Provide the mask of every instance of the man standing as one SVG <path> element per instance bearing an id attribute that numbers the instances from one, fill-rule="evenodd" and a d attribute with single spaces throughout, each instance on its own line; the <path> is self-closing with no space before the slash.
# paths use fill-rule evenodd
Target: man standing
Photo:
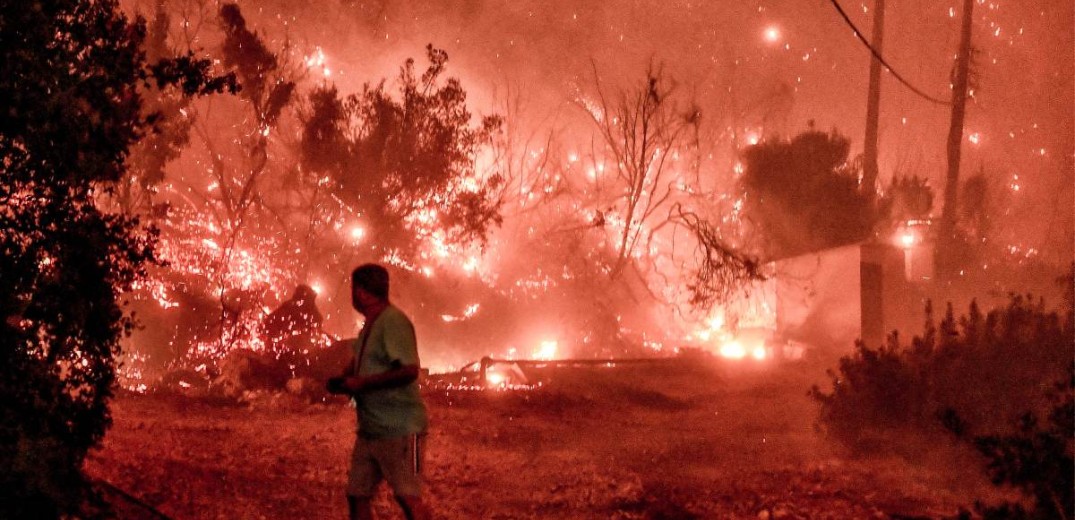
<path id="1" fill-rule="evenodd" d="M 417 381 L 420 366 L 413 324 L 405 314 L 389 302 L 389 275 L 384 266 L 364 263 L 352 272 L 352 302 L 355 309 L 365 317 L 365 323 L 354 346 L 354 359 L 341 377 L 330 379 L 328 385 L 329 392 L 352 395 L 356 403 L 358 418 L 358 430 L 352 456 L 347 489 L 350 519 L 372 519 L 371 499 L 378 484 L 383 480 L 388 483 L 408 519 L 419 520 L 430 518 L 422 499 L 420 469 L 423 457 L 422 442 L 427 424 L 426 408 L 420 395 Z"/>

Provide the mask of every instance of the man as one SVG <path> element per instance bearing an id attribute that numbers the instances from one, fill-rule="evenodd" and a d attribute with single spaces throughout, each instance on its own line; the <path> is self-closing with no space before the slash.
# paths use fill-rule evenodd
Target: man
<path id="1" fill-rule="evenodd" d="M 378 484 L 383 480 L 388 483 L 408 520 L 429 519 L 429 514 L 421 498 L 421 479 L 419 471 L 423 456 L 421 445 L 427 424 L 426 408 L 419 393 L 417 380 L 420 370 L 414 327 L 407 316 L 389 302 L 389 275 L 384 266 L 364 263 L 352 272 L 352 302 L 355 309 L 365 317 L 365 322 L 354 347 L 354 359 L 341 377 L 330 379 L 327 386 L 330 392 L 348 394 L 355 399 L 358 418 L 358 430 L 352 458 L 347 489 L 350 519 L 372 519 L 371 498 Z"/>

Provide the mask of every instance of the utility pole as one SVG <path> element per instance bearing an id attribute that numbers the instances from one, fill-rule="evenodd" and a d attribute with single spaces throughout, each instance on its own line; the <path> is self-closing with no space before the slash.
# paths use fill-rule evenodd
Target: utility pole
<path id="1" fill-rule="evenodd" d="M 868 200 L 872 203 L 876 194 L 876 183 L 878 175 L 878 127 L 881 80 L 881 62 L 876 56 L 882 54 L 884 26 L 885 0 L 874 0 L 873 27 L 871 44 L 876 53 L 871 55 L 871 59 L 869 71 L 869 84 L 864 145 L 863 177 L 862 188 Z"/>
<path id="2" fill-rule="evenodd" d="M 968 86 L 969 69 L 971 60 L 973 15 L 974 0 L 964 0 L 961 36 L 952 93 L 952 108 L 950 129 L 947 142 L 947 159 L 948 165 L 944 196 L 944 203 L 937 243 L 935 250 L 935 264 L 936 274 L 943 279 L 951 279 L 955 273 L 955 260 L 950 252 L 955 238 L 955 225 L 957 216 L 960 161 Z"/>

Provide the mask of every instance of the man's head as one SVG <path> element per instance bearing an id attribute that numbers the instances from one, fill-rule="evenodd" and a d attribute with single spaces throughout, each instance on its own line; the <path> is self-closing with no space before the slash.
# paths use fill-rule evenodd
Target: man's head
<path id="1" fill-rule="evenodd" d="M 362 264 L 352 272 L 352 303 L 356 310 L 363 313 L 372 305 L 389 302 L 389 273 L 383 266 L 375 264 Z"/>

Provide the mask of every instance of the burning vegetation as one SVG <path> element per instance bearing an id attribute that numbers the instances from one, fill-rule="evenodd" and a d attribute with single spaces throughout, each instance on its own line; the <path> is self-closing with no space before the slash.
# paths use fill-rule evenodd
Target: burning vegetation
<path id="1" fill-rule="evenodd" d="M 595 133 L 588 154 L 561 149 L 579 149 L 554 132 L 519 143 L 522 115 L 508 107 L 504 114 L 474 118 L 461 82 L 449 76 L 447 52 L 427 45 L 423 66 L 406 59 L 395 79 L 365 82 L 355 94 L 339 91 L 323 48 L 306 53 L 286 40 L 269 39 L 252 28 L 238 4 L 226 4 L 217 12 L 204 5 L 198 15 L 217 22 L 189 33 L 190 12 L 180 21 L 158 6 L 149 34 L 156 47 L 167 48 L 178 25 L 189 40 L 213 42 L 220 69 L 236 75 L 239 95 L 183 104 L 179 109 L 155 112 L 162 118 L 153 137 L 134 150 L 128 174 L 100 202 L 121 205 L 159 228 L 161 265 L 137 283 L 133 304 L 145 322 L 161 325 L 135 332 L 128 353 L 126 386 L 142 390 L 167 371 L 194 369 L 205 382 L 218 376 L 218 362 L 237 349 L 279 355 L 281 350 L 262 334 L 262 324 L 293 287 L 307 285 L 317 292 L 326 337 L 310 345 L 318 349 L 355 332 L 343 275 L 357 262 L 373 260 L 392 265 L 406 277 L 399 300 L 412 307 L 428 339 L 427 365 L 442 371 L 487 354 L 527 358 L 553 343 L 567 357 L 667 355 L 735 310 L 728 304 L 765 278 L 763 267 L 741 238 L 732 179 L 714 182 L 703 175 L 698 138 L 701 115 L 697 108 L 684 108 L 671 80 L 651 69 L 637 89 L 611 90 L 594 74 L 593 88 L 577 90 L 579 110 L 590 117 Z M 185 144 L 182 154 L 160 141 Z"/>

